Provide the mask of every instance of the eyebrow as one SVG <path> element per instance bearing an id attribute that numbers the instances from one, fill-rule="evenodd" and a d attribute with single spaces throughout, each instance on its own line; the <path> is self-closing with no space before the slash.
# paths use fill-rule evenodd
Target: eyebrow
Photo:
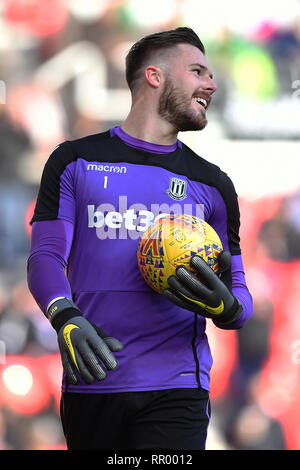
<path id="1" fill-rule="evenodd" d="M 189 67 L 196 66 L 197 66 L 202 70 L 206 72 L 210 72 L 209 75 L 211 79 L 213 79 L 213 75 L 206 66 L 203 65 L 199 63 L 193 63 L 189 65 L 191 66 Z"/>

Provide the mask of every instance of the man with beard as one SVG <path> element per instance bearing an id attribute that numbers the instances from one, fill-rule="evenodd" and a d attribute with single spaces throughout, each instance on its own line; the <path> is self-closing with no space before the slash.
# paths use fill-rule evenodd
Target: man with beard
<path id="1" fill-rule="evenodd" d="M 201 130 L 207 125 L 206 112 L 216 88 L 205 54 L 204 46 L 192 29 L 182 27 L 146 36 L 133 45 L 126 58 L 126 78 L 132 94 L 132 106 L 126 119 L 121 125 L 105 132 L 60 144 L 49 157 L 44 169 L 32 224 L 31 253 L 28 262 L 28 285 L 38 304 L 57 332 L 64 373 L 62 387 L 61 415 L 68 449 L 204 449 L 210 415 L 209 378 L 212 360 L 205 330 L 206 321 L 213 321 L 218 328 L 237 329 L 243 326 L 252 313 L 252 299 L 246 285 L 239 243 L 239 211 L 236 192 L 230 179 L 221 169 L 198 156 L 177 138 L 180 131 Z M 196 278 L 189 269 L 177 268 L 177 275 L 169 278 L 170 287 L 161 296 L 149 288 L 140 274 L 136 259 L 139 237 L 155 219 L 165 213 L 190 211 L 195 216 L 200 206 L 203 210 L 202 216 L 219 234 L 225 250 L 219 256 L 219 271 L 217 276 L 199 256 L 192 257 L 191 264 L 199 273 L 203 282 Z"/>

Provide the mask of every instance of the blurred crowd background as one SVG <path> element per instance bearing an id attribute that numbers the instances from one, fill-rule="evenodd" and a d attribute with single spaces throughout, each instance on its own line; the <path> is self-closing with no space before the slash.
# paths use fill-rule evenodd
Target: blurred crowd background
<path id="1" fill-rule="evenodd" d="M 208 322 L 207 332 L 214 358 L 212 373 L 212 417 L 207 443 L 207 449 L 300 449 L 300 197 L 300 4 L 299 0 L 238 2 L 233 0 L 209 2 L 192 0 L 0 0 L 0 449 L 66 449 L 59 414 L 61 367 L 55 333 L 37 306 L 27 288 L 26 265 L 30 244 L 30 220 L 38 190 L 42 169 L 53 148 L 62 141 L 102 131 L 120 123 L 129 110 L 130 100 L 124 77 L 124 58 L 131 44 L 147 33 L 185 25 L 194 28 L 206 46 L 206 54 L 218 86 L 208 115 L 209 125 L 201 133 L 184 133 L 180 137 L 200 155 L 222 167 L 233 179 L 240 199 L 242 248 L 247 282 L 254 299 L 254 315 L 241 331 L 221 331 Z"/>

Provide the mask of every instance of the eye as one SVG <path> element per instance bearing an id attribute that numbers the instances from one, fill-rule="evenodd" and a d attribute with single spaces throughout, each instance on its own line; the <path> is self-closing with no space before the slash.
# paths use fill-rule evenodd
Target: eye
<path id="1" fill-rule="evenodd" d="M 199 76 L 201 74 L 201 70 L 199 69 L 193 69 L 192 71 L 197 75 Z"/>

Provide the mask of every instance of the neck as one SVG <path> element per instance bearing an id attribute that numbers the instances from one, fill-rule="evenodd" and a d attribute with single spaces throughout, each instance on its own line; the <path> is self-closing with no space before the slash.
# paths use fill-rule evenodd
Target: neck
<path id="1" fill-rule="evenodd" d="M 161 145 L 172 145 L 176 143 L 178 133 L 172 125 L 153 112 L 149 109 L 145 112 L 146 107 L 144 102 L 143 106 L 137 103 L 133 104 L 129 114 L 121 125 L 122 130 L 131 136 L 150 143 Z"/>

